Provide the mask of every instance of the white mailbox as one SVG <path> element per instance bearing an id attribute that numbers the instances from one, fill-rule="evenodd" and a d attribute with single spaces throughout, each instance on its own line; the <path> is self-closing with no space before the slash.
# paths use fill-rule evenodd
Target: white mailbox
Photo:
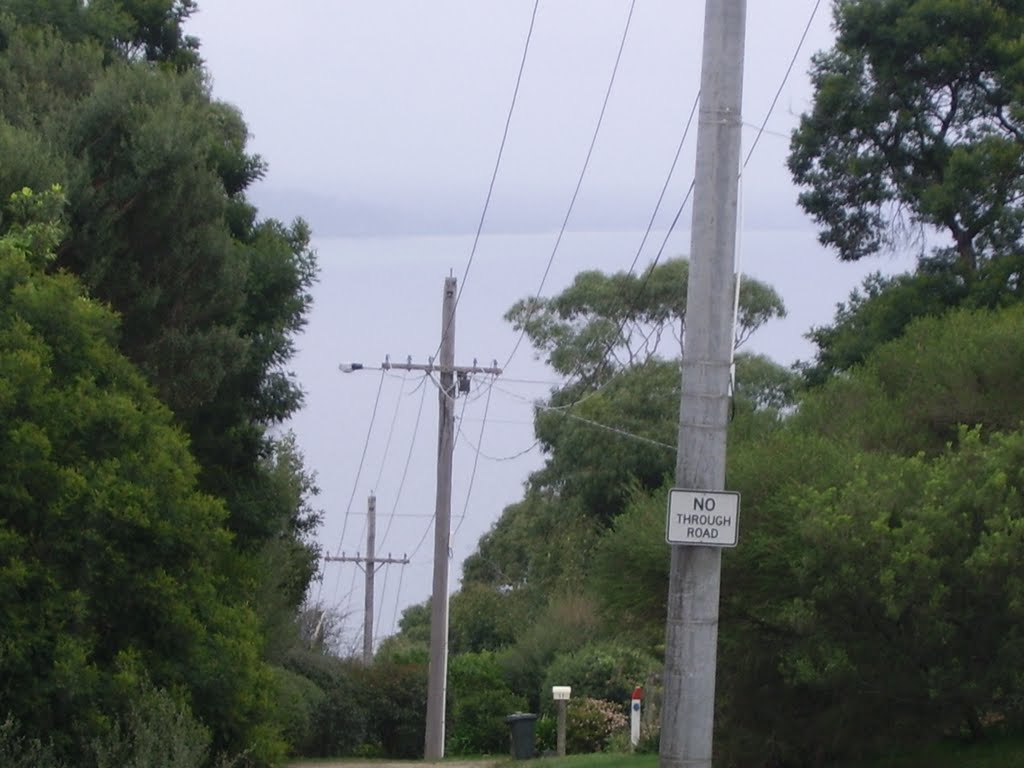
<path id="1" fill-rule="evenodd" d="M 553 699 L 557 701 L 562 700 L 569 700 L 571 695 L 571 686 L 552 686 L 552 693 Z"/>

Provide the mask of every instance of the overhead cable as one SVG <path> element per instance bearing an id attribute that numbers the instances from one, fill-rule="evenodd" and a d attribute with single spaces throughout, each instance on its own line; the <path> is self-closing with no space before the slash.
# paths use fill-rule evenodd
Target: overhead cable
<path id="1" fill-rule="evenodd" d="M 512 119 L 518 99 L 521 84 L 529 52 L 540 0 L 535 0 L 521 58 L 511 101 L 507 114 L 497 155 L 471 248 L 455 300 L 455 310 L 457 308 L 467 281 L 477 250 L 497 179 L 509 133 Z M 435 358 L 440 350 L 440 345 L 435 354 Z M 447 329 L 442 334 L 443 339 Z"/>
<path id="2" fill-rule="evenodd" d="M 574 209 L 596 145 L 621 61 L 634 11 L 636 0 L 631 1 L 616 57 L 595 128 L 574 190 L 534 298 L 539 298 L 543 290 Z M 525 335 L 525 326 L 523 327 L 511 352 L 502 367 L 506 369 L 516 354 Z"/>

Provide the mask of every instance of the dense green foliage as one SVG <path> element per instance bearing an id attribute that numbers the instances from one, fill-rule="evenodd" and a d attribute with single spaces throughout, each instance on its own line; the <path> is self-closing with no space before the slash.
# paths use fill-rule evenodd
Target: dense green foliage
<path id="1" fill-rule="evenodd" d="M 815 101 L 792 138 L 789 166 L 795 181 L 804 188 L 799 203 L 821 225 L 820 239 L 845 260 L 855 260 L 912 242 L 923 253 L 916 273 L 885 279 L 875 275 L 839 311 L 832 326 L 813 329 L 811 336 L 818 346 L 817 359 L 805 369 L 807 381 L 814 386 L 864 360 L 872 348 L 898 337 L 913 318 L 941 314 L 956 306 L 995 307 L 1020 301 L 1024 280 L 1021 242 L 1024 231 L 1021 186 L 1024 146 L 1021 101 L 1024 96 L 1024 51 L 1019 44 L 1024 16 L 1016 2 L 956 0 L 885 0 L 835 2 L 836 46 L 815 56 L 811 74 Z"/>
<path id="2" fill-rule="evenodd" d="M 52 739 L 56 757 L 73 756 L 77 765 L 101 759 L 85 747 L 128 723 L 130 691 L 137 681 L 150 681 L 211 735 L 207 761 L 224 749 L 264 764 L 283 755 L 282 730 L 295 741 L 308 725 L 295 720 L 302 707 L 284 705 L 298 685 L 277 666 L 300 640 L 294 619 L 318 563 L 311 536 L 319 515 L 309 504 L 315 489 L 293 441 L 270 433 L 299 407 L 302 393 L 285 368 L 308 307 L 315 267 L 306 224 L 260 220 L 244 192 L 263 172 L 264 162 L 246 152 L 247 128 L 238 110 L 213 100 L 196 42 L 182 33 L 193 0 L 2 0 L 0 12 L 0 200 L 9 200 L 0 215 L 3 266 L 0 406 L 3 410 L 0 539 L 0 606 L 5 631 L 0 656 L 0 716 L 12 715 L 25 739 Z M 61 195 L 23 195 L 57 185 Z"/>
<path id="3" fill-rule="evenodd" d="M 783 765 L 810 764 L 953 734 L 981 737 L 983 721 L 995 715 L 1003 724 L 1024 724 L 1018 668 L 1024 647 L 1018 637 L 1023 573 L 1018 556 L 1024 541 L 1024 438 L 1019 373 L 1024 367 L 1024 306 L 995 312 L 965 311 L 913 323 L 904 338 L 875 350 L 864 366 L 804 397 L 797 413 L 776 427 L 732 444 L 727 483 L 744 494 L 741 546 L 725 555 L 719 675 L 721 750 L 743 764 L 773 744 L 771 758 Z M 591 579 L 603 615 L 624 625 L 650 628 L 634 635 L 653 647 L 664 625 L 669 561 L 664 538 L 664 492 L 637 494 L 596 548 Z"/>
<path id="4" fill-rule="evenodd" d="M 526 710 L 526 697 L 513 692 L 504 674 L 499 659 L 492 651 L 477 653 L 465 653 L 454 655 L 448 671 L 448 680 L 450 704 L 448 715 L 450 725 L 447 730 L 446 739 L 453 754 L 500 754 L 508 751 L 509 727 L 504 720 L 508 715 Z"/>
<path id="5" fill-rule="evenodd" d="M 608 275 L 598 271 L 582 271 L 568 288 L 552 298 L 532 297 L 518 301 L 505 315 L 516 330 L 522 330 L 555 371 L 591 386 L 607 380 L 616 372 L 654 359 L 660 353 L 664 357 L 662 343 L 668 335 L 675 343 L 669 359 L 681 351 L 686 315 L 686 294 L 680 287 L 686 284 L 689 266 L 685 259 L 677 258 L 650 266 L 639 275 L 623 272 Z M 783 303 L 775 291 L 760 281 L 746 277 L 741 280 L 736 331 L 738 346 L 769 319 L 786 315 Z"/>
<path id="6" fill-rule="evenodd" d="M 557 655 L 547 667 L 543 690 L 548 693 L 553 685 L 571 685 L 574 697 L 594 699 L 614 703 L 620 706 L 629 701 L 634 688 L 645 683 L 659 670 L 660 660 L 640 649 L 633 643 L 624 639 L 616 642 L 610 641 L 591 642 L 577 650 Z"/>
<path id="7" fill-rule="evenodd" d="M 463 726 L 466 700 L 488 715 L 490 735 L 474 720 L 473 731 L 477 751 L 490 751 L 507 729 L 500 717 L 500 704 L 511 705 L 513 695 L 535 712 L 551 712 L 550 686 L 570 684 L 579 698 L 576 749 L 603 748 L 623 722 L 631 690 L 657 679 L 662 638 L 634 614 L 609 610 L 605 597 L 617 588 L 631 606 L 650 597 L 663 603 L 665 595 L 638 590 L 637 574 L 625 572 L 606 543 L 634 503 L 664 485 L 674 462 L 680 377 L 678 359 L 663 356 L 678 353 L 686 309 L 679 303 L 688 262 L 678 258 L 634 276 L 585 272 L 557 297 L 520 302 L 507 314 L 556 369 L 573 377 L 536 410 L 535 429 L 548 457 L 544 467 L 532 476 L 523 500 L 508 507 L 464 564 L 462 587 L 451 600 L 450 647 L 453 671 L 469 660 L 492 659 L 501 675 L 490 682 L 491 693 L 481 702 L 463 674 L 451 674 L 453 732 L 460 751 L 473 751 Z M 737 355 L 736 422 L 738 429 L 757 431 L 771 427 L 794 400 L 797 376 L 761 356 Z M 770 287 L 749 280 L 741 291 L 739 344 L 770 318 L 783 314 L 782 302 Z M 400 635 L 384 644 L 388 654 L 419 648 L 424 659 L 430 611 L 422 604 L 404 611 Z M 659 351 L 658 341 L 674 336 L 677 342 Z M 668 565 L 663 533 L 657 535 Z M 598 582 L 607 573 L 607 590 Z"/>
<path id="8" fill-rule="evenodd" d="M 242 115 L 212 98 L 197 44 L 181 32 L 193 0 L 0 0 L 0 677 L 0 764 L 206 768 L 226 754 L 269 765 L 290 749 L 311 756 L 418 757 L 422 753 L 430 605 L 412 606 L 370 666 L 324 653 L 323 615 L 314 607 L 295 620 L 316 565 L 314 487 L 292 438 L 271 436 L 302 400 L 286 368 L 316 270 L 305 224 L 261 220 L 244 195 L 265 165 L 248 151 Z M 718 677 L 717 763 L 812 768 L 905 750 L 942 765 L 949 739 L 982 740 L 993 723 L 1012 733 L 1024 727 L 1024 438 L 1021 171 L 1022 62 L 1020 8 L 997 0 L 843 0 L 835 3 L 837 45 L 814 59 L 814 105 L 794 136 L 790 167 L 826 244 L 853 260 L 896 246 L 911 229 L 940 244 L 908 275 L 869 278 L 826 327 L 811 330 L 817 356 L 798 376 L 759 356 L 737 353 L 727 485 L 743 494 L 741 545 L 724 556 Z M 656 744 L 669 559 L 664 537 L 665 496 L 675 461 L 687 262 L 675 259 L 637 275 L 584 272 L 558 296 L 519 301 L 506 317 L 566 381 L 536 408 L 535 426 L 546 461 L 465 563 L 462 586 L 451 602 L 448 751 L 503 753 L 512 710 L 537 711 L 549 747 L 552 684 L 571 684 L 570 751 L 622 745 L 626 696 L 635 685 L 645 686 L 646 738 Z M 743 281 L 736 346 L 784 308 L 768 285 Z"/>
<path id="9" fill-rule="evenodd" d="M 44 271 L 62 229 L 48 218 L 61 203 L 57 193 L 36 197 L 27 191 L 15 195 L 5 210 L 6 234 L 0 238 L 0 406 L 4 428 L 0 438 L 0 491 L 5 499 L 0 529 L 0 603 L 4 635 L 0 665 L 0 703 L 28 735 L 52 738 L 58 751 L 73 754 L 110 729 L 131 697 L 133 681 L 146 678 L 181 695 L 181 701 L 215 729 L 217 748 L 253 746 L 269 759 L 278 749 L 268 722 L 268 673 L 260 660 L 258 624 L 244 593 L 229 577 L 234 559 L 223 503 L 198 490 L 198 469 L 169 413 L 115 346 L 117 319 L 100 304 L 87 298 L 72 275 Z"/>
<path id="10" fill-rule="evenodd" d="M 801 202 L 825 227 L 822 238 L 852 260 L 894 243 L 899 210 L 916 224 L 946 229 L 955 244 L 920 259 L 916 273 L 887 278 L 875 275 L 839 309 L 833 325 L 811 330 L 818 358 L 802 369 L 803 380 L 762 358 L 737 355 L 727 484 L 743 496 L 741 545 L 724 557 L 720 637 L 717 760 L 726 765 L 821 766 L 956 738 L 980 741 L 994 722 L 1011 732 L 1024 727 L 1021 620 L 1024 534 L 1024 406 L 1019 381 L 1024 362 L 1018 203 L 1020 88 L 1019 13 L 998 2 L 837 2 L 838 46 L 815 60 L 815 107 L 795 137 L 791 168 L 808 190 Z M 685 310 L 667 287 L 686 270 L 681 261 L 664 273 L 641 278 L 585 272 L 562 295 L 520 302 L 508 314 L 555 370 L 570 378 L 536 412 L 536 430 L 547 456 L 520 503 L 510 506 L 465 564 L 463 590 L 474 593 L 471 612 L 453 625 L 495 627 L 501 612 L 531 606 L 517 633 L 489 633 L 512 689 L 525 692 L 539 712 L 550 711 L 548 687 L 555 682 L 614 703 L 624 685 L 644 683 L 657 703 L 657 674 L 613 660 L 625 641 L 637 660 L 662 655 L 670 552 L 664 541 L 665 497 L 673 463 L 679 389 L 678 363 L 657 342 L 685 324 Z"/>
<path id="11" fill-rule="evenodd" d="M 1019 104 L 1024 91 L 1020 40 L 1024 22 L 1018 3 L 1007 0 L 882 0 L 836 2 L 834 19 L 837 37 L 833 50 L 816 55 L 811 75 L 815 93 L 813 110 L 804 116 L 793 140 L 790 167 L 797 182 L 809 189 L 800 196 L 801 205 L 822 225 L 821 238 L 845 259 L 859 259 L 895 242 L 901 226 L 923 225 L 941 231 L 951 241 L 950 255 L 965 276 L 971 276 L 983 261 L 1017 253 L 1022 232 L 1021 186 L 1024 145 Z"/>

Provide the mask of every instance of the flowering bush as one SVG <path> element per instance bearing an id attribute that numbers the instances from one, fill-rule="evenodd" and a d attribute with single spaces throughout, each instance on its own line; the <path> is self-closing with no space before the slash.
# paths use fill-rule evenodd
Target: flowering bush
<path id="1" fill-rule="evenodd" d="M 577 754 L 600 752 L 606 749 L 611 738 L 614 734 L 627 728 L 627 720 L 620 705 L 607 701 L 589 698 L 579 698 L 570 701 L 567 708 L 566 747 L 568 753 Z"/>

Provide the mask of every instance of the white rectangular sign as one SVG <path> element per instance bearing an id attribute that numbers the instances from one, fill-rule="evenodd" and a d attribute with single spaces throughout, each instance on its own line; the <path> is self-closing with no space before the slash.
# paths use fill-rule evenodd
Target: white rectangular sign
<path id="1" fill-rule="evenodd" d="M 705 491 L 685 489 L 670 489 L 666 530 L 666 541 L 671 544 L 723 547 L 736 547 L 738 538 L 739 493 L 724 491 Z"/>

